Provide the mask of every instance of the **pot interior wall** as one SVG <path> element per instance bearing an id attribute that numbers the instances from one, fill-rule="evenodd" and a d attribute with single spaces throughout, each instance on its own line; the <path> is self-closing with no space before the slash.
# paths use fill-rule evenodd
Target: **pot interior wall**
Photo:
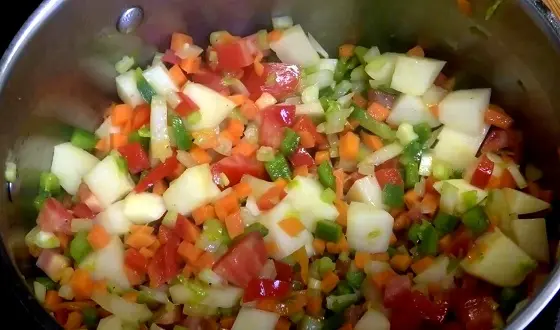
<path id="1" fill-rule="evenodd" d="M 31 35 L 4 58 L 8 61 L 6 80 L 1 82 L 0 106 L 4 112 L 4 120 L 0 121 L 0 156 L 16 160 L 19 172 L 18 182 L 12 185 L 11 193 L 0 191 L 3 218 L 0 228 L 8 253 L 15 261 L 21 273 L 28 276 L 36 272 L 23 244 L 23 235 L 35 222 L 31 204 L 37 189 L 39 171 L 49 169 L 54 144 L 68 139 L 71 125 L 91 129 L 99 124 L 105 108 L 116 99 L 114 88 L 114 63 L 124 55 L 132 55 L 146 64 L 156 49 L 165 49 L 172 31 L 187 31 L 200 44 L 205 44 L 210 32 L 223 29 L 236 34 L 247 34 L 269 25 L 271 15 L 290 15 L 334 55 L 339 44 L 346 42 L 380 46 L 382 50 L 403 51 L 418 43 L 428 47 L 428 55 L 449 60 L 445 71 L 451 74 L 461 72 L 463 87 L 493 87 L 493 102 L 501 104 L 526 132 L 528 158 L 545 170 L 547 188 L 559 188 L 557 145 L 560 137 L 558 106 L 560 102 L 560 94 L 555 91 L 560 75 L 560 59 L 555 47 L 556 40 L 550 41 L 541 29 L 550 32 L 550 26 L 543 22 L 539 27 L 523 9 L 532 9 L 532 17 L 539 17 L 532 1 L 505 1 L 490 20 L 484 21 L 484 14 L 490 2 L 476 1 L 472 18 L 458 12 L 453 0 L 310 0 L 306 1 L 288 0 L 160 0 L 67 1 L 57 0 L 43 4 L 43 13 L 52 13 L 37 25 L 41 17 L 36 16 L 27 30 Z M 135 4 L 143 8 L 145 17 L 141 26 L 132 34 L 120 34 L 115 28 L 117 19 L 123 10 Z M 551 228 L 550 233 L 555 236 L 558 228 Z"/>

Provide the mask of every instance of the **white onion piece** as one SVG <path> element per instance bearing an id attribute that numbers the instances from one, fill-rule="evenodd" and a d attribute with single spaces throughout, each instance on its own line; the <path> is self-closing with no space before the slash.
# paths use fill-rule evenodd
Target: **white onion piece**
<path id="1" fill-rule="evenodd" d="M 90 231 L 93 226 L 93 222 L 92 219 L 76 218 L 71 220 L 71 230 L 74 234 L 75 233 L 82 231 Z"/>
<path id="2" fill-rule="evenodd" d="M 415 184 L 414 189 L 414 190 L 418 196 L 423 197 L 425 193 L 426 187 L 426 182 L 425 178 L 422 178 L 419 182 Z"/>
<path id="3" fill-rule="evenodd" d="M 391 267 L 389 263 L 380 261 L 372 260 L 368 260 L 364 268 L 365 273 L 371 276 L 372 275 L 391 269 Z"/>
<path id="4" fill-rule="evenodd" d="M 216 286 L 223 285 L 225 282 L 223 278 L 208 268 L 205 268 L 199 273 L 198 278 L 205 283 L 209 285 Z"/>
<path id="5" fill-rule="evenodd" d="M 395 142 L 385 146 L 377 150 L 363 160 L 360 164 L 366 164 L 379 165 L 401 154 L 403 150 L 403 148 L 399 143 Z"/>
<path id="6" fill-rule="evenodd" d="M 166 101 L 160 96 L 153 96 L 151 104 L 150 129 L 151 134 L 150 147 L 150 151 L 152 159 L 157 159 L 162 162 L 163 162 L 172 155 L 172 151 L 170 141 L 167 122 L 167 108 Z"/>
<path id="7" fill-rule="evenodd" d="M 228 78 L 226 83 L 234 94 L 240 94 L 248 96 L 250 94 L 247 88 L 246 87 L 239 79 L 235 78 Z"/>
<path id="8" fill-rule="evenodd" d="M 292 17 L 288 16 L 282 16 L 280 17 L 273 17 L 272 20 L 272 24 L 274 29 L 285 29 L 289 28 L 293 26 L 293 21 Z"/>
<path id="9" fill-rule="evenodd" d="M 268 259 L 261 271 L 258 277 L 260 278 L 273 280 L 276 278 L 277 274 L 274 261 L 272 259 Z"/>
<path id="10" fill-rule="evenodd" d="M 148 320 L 152 317 L 152 312 L 148 309 L 146 305 L 129 302 L 119 296 L 111 294 L 107 294 L 93 293 L 92 299 L 104 309 L 112 313 L 121 320 L 128 322 L 144 322 Z"/>
<path id="11" fill-rule="evenodd" d="M 520 189 L 523 189 L 527 187 L 527 182 L 521 173 L 518 166 L 514 163 L 509 163 L 507 166 L 507 170 L 509 171 L 517 185 Z"/>
<path id="12" fill-rule="evenodd" d="M 277 103 L 277 99 L 269 93 L 265 92 L 261 94 L 261 95 L 255 102 L 255 103 L 260 110 L 262 110 Z"/>
<path id="13" fill-rule="evenodd" d="M 328 53 L 308 31 L 307 35 L 310 42 L 312 46 L 323 58 L 327 59 L 329 58 L 329 54 Z"/>
<path id="14" fill-rule="evenodd" d="M 182 150 L 177 150 L 177 158 L 179 162 L 183 165 L 188 168 L 198 165 L 197 163 L 189 152 Z"/>
<path id="15" fill-rule="evenodd" d="M 183 45 L 183 46 L 180 50 L 176 52 L 176 54 L 180 59 L 194 58 L 198 57 L 203 51 L 203 49 L 193 44 L 189 44 L 187 43 Z"/>
<path id="16" fill-rule="evenodd" d="M 428 176 L 431 174 L 433 162 L 433 157 L 430 152 L 426 152 L 422 155 L 419 167 L 419 174 L 422 176 Z"/>

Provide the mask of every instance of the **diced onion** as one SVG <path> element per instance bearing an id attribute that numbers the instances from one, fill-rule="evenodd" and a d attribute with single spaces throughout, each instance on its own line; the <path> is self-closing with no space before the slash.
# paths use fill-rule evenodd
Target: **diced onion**
<path id="1" fill-rule="evenodd" d="M 368 79 L 368 77 L 364 69 L 364 66 L 359 66 L 355 68 L 354 68 L 351 73 L 350 78 L 351 81 L 363 81 Z"/>
<path id="2" fill-rule="evenodd" d="M 58 295 L 62 298 L 66 300 L 72 300 L 74 297 L 74 293 L 71 286 L 69 285 L 61 285 L 58 292 Z"/>
<path id="3" fill-rule="evenodd" d="M 319 98 L 319 87 L 316 85 L 310 85 L 304 89 L 301 95 L 301 99 L 304 104 L 307 104 L 312 103 L 318 100 Z"/>
<path id="4" fill-rule="evenodd" d="M 440 209 L 444 212 L 449 214 L 453 214 L 459 202 L 459 189 L 456 187 L 446 182 L 443 182 L 441 193 L 440 204 Z"/>
<path id="5" fill-rule="evenodd" d="M 273 17 L 272 20 L 272 24 L 274 29 L 285 29 L 289 28 L 293 26 L 293 21 L 292 17 L 288 16 L 282 16 L 280 17 Z"/>
<path id="6" fill-rule="evenodd" d="M 324 58 L 326 59 L 330 56 L 329 55 L 326 50 L 322 47 L 314 37 L 308 32 L 307 34 L 311 45 L 317 52 L 320 55 Z"/>
<path id="7" fill-rule="evenodd" d="M 231 91 L 235 94 L 240 94 L 248 96 L 250 94 L 247 88 L 246 87 L 239 79 L 235 78 L 227 78 L 223 80 L 225 84 L 230 87 Z"/>
<path id="8" fill-rule="evenodd" d="M 341 106 L 343 108 L 348 108 L 350 107 L 352 103 L 352 99 L 354 95 L 353 91 L 352 93 L 349 93 L 337 99 L 337 101 Z"/>
<path id="9" fill-rule="evenodd" d="M 193 167 L 197 165 L 197 163 L 189 152 L 182 150 L 177 150 L 177 160 L 183 165 L 188 168 Z"/>
<path id="10" fill-rule="evenodd" d="M 308 288 L 314 290 L 320 290 L 321 288 L 321 281 L 318 280 L 314 278 L 309 278 L 308 283 Z"/>
<path id="11" fill-rule="evenodd" d="M 363 58 L 366 63 L 370 63 L 376 56 L 380 55 L 380 51 L 378 47 L 374 46 L 373 46 L 364 54 Z"/>
<path id="12" fill-rule="evenodd" d="M 247 142 L 255 144 L 258 142 L 258 135 L 259 137 L 258 127 L 256 124 L 251 122 L 246 127 L 244 133 L 244 138 Z"/>
<path id="13" fill-rule="evenodd" d="M 432 169 L 433 157 L 431 154 L 432 153 L 424 152 L 421 158 L 419 169 L 419 174 L 422 176 L 429 176 L 431 173 Z"/>
<path id="14" fill-rule="evenodd" d="M 415 184 L 414 189 L 415 192 L 418 196 L 423 197 L 425 193 L 426 183 L 425 178 L 422 178 L 420 181 Z"/>
<path id="15" fill-rule="evenodd" d="M 373 275 L 390 269 L 392 267 L 388 264 L 390 263 L 379 261 L 373 260 L 369 260 L 366 264 L 364 268 L 364 271 L 369 275 Z"/>
<path id="16" fill-rule="evenodd" d="M 224 137 L 220 136 L 218 136 L 218 144 L 219 145 L 214 148 L 215 151 L 222 155 L 227 156 L 231 155 L 232 148 L 233 146 L 232 141 Z"/>
<path id="17" fill-rule="evenodd" d="M 160 64 L 161 62 L 162 64 L 162 59 L 164 55 L 164 53 L 157 52 L 154 56 L 151 66 L 155 66 Z"/>
<path id="18" fill-rule="evenodd" d="M 264 109 L 277 103 L 277 100 L 269 93 L 265 92 L 261 94 L 261 95 L 255 102 L 255 103 L 260 110 Z"/>
<path id="19" fill-rule="evenodd" d="M 203 49 L 195 45 L 186 43 L 183 46 L 180 50 L 176 52 L 176 55 L 182 59 L 193 58 L 195 58 L 199 56 L 203 51 Z"/>
<path id="20" fill-rule="evenodd" d="M 375 173 L 375 167 L 373 164 L 369 164 L 368 163 L 364 164 L 359 164 L 358 167 L 358 173 L 364 175 L 374 175 Z"/>
<path id="21" fill-rule="evenodd" d="M 248 226 L 254 223 L 258 220 L 256 216 L 252 214 L 251 210 L 246 206 L 240 208 L 240 215 L 243 222 L 244 226 Z"/>
<path id="22" fill-rule="evenodd" d="M 329 143 L 329 153 L 331 158 L 335 158 L 339 156 L 339 149 L 338 147 L 339 143 L 339 139 L 337 135 L 338 134 L 328 134 L 327 137 L 327 139 Z"/>
<path id="23" fill-rule="evenodd" d="M 121 297 L 111 294 L 107 294 L 93 293 L 92 300 L 94 301 L 107 311 L 112 313 L 123 321 L 130 322 L 144 322 L 150 319 L 153 315 L 146 305 L 129 302 Z"/>
<path id="24" fill-rule="evenodd" d="M 166 101 L 160 96 L 153 96 L 151 104 L 150 129 L 151 134 L 150 149 L 152 159 L 157 159 L 163 162 L 172 155 L 172 152 L 168 130 L 167 121 L 167 108 Z"/>
<path id="25" fill-rule="evenodd" d="M 76 218 L 71 221 L 71 231 L 75 233 L 83 231 L 90 231 L 94 224 L 92 220 L 91 219 L 77 218 Z"/>
<path id="26" fill-rule="evenodd" d="M 36 281 L 33 284 L 34 289 L 34 293 L 37 300 L 41 303 L 43 303 L 45 300 L 47 288 L 42 284 Z"/>
<path id="27" fill-rule="evenodd" d="M 527 182 L 521 173 L 519 169 L 519 166 L 514 163 L 508 163 L 507 168 L 516 183 L 517 186 L 521 189 L 523 189 L 527 187 Z"/>
<path id="28" fill-rule="evenodd" d="M 258 277 L 260 278 L 273 280 L 277 277 L 277 273 L 274 262 L 272 259 L 268 259 L 261 271 Z"/>
<path id="29" fill-rule="evenodd" d="M 292 96 L 294 97 L 290 97 L 284 100 L 283 104 L 301 105 L 303 102 L 301 97 L 297 96 Z"/>
<path id="30" fill-rule="evenodd" d="M 370 155 L 359 164 L 366 164 L 379 165 L 401 154 L 403 150 L 403 148 L 400 144 L 396 142 L 385 146 L 377 150 Z"/>
<path id="31" fill-rule="evenodd" d="M 209 268 L 205 268 L 199 273 L 198 278 L 205 283 L 211 285 L 223 285 L 224 283 L 224 279 L 210 269 Z"/>
<path id="32" fill-rule="evenodd" d="M 115 68 L 118 73 L 122 74 L 126 72 L 134 66 L 135 62 L 133 57 L 125 56 L 115 64 Z"/>
<path id="33" fill-rule="evenodd" d="M 275 152 L 273 148 L 266 146 L 261 146 L 257 151 L 256 155 L 258 161 L 265 162 L 273 160 L 275 155 Z"/>

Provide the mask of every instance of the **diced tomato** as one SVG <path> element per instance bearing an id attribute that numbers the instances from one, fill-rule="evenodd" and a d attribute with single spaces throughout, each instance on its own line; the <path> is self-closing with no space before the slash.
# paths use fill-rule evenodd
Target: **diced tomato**
<path id="1" fill-rule="evenodd" d="M 482 153 L 493 152 L 500 150 L 504 148 L 508 147 L 509 143 L 508 142 L 508 135 L 506 131 L 502 129 L 494 129 L 489 132 L 482 145 L 481 150 Z"/>
<path id="2" fill-rule="evenodd" d="M 92 219 L 96 216 L 95 215 L 89 207 L 84 203 L 77 203 L 72 209 L 73 217 L 78 218 Z"/>
<path id="3" fill-rule="evenodd" d="M 196 239 L 199 234 L 200 229 L 197 227 L 189 220 L 183 215 L 179 214 L 177 218 L 174 230 L 173 229 L 174 234 L 182 239 L 195 243 Z"/>
<path id="4" fill-rule="evenodd" d="M 252 64 L 253 62 L 252 50 L 244 39 L 240 39 L 232 42 L 216 44 L 213 48 L 216 52 L 218 60 L 217 68 L 224 70 L 234 70 L 246 67 Z"/>
<path id="5" fill-rule="evenodd" d="M 166 50 L 166 51 L 161 59 L 164 62 L 169 63 L 174 65 L 176 64 L 180 64 L 181 60 L 171 49 Z"/>
<path id="6" fill-rule="evenodd" d="M 248 302 L 257 300 L 268 299 L 272 299 L 281 300 L 287 297 L 290 292 L 291 286 L 290 282 L 288 282 L 277 280 L 255 278 L 250 281 L 248 285 L 245 289 L 243 297 L 243 302 Z"/>
<path id="7" fill-rule="evenodd" d="M 442 330 L 464 330 L 464 328 L 460 323 L 456 322 L 450 322 L 452 323 L 447 323 L 444 325 L 443 326 Z"/>
<path id="8" fill-rule="evenodd" d="M 37 222 L 41 230 L 48 232 L 62 232 L 68 234 L 72 233 L 70 224 L 72 219 L 72 214 L 56 199 L 51 197 L 45 200 L 37 219 Z"/>
<path id="9" fill-rule="evenodd" d="M 161 244 L 166 244 L 171 236 L 174 235 L 174 230 L 171 229 L 166 226 L 163 225 L 159 227 L 158 232 L 158 239 Z"/>
<path id="10" fill-rule="evenodd" d="M 445 253 L 453 255 L 457 257 L 461 257 L 465 256 L 469 249 L 472 242 L 472 237 L 470 233 L 463 227 L 462 227 L 454 233 L 453 232 L 452 244 L 446 249 Z"/>
<path id="11" fill-rule="evenodd" d="M 389 169 L 385 169 L 377 170 L 375 173 L 376 178 L 381 188 L 382 190 L 386 184 L 400 185 L 404 185 L 404 182 L 401 176 L 400 171 L 395 168 L 391 168 Z"/>
<path id="12" fill-rule="evenodd" d="M 489 181 L 492 175 L 494 168 L 494 164 L 485 154 L 480 157 L 477 167 L 474 172 L 471 179 L 471 184 L 481 189 L 485 189 L 485 188 Z"/>
<path id="13" fill-rule="evenodd" d="M 391 159 L 377 166 L 376 165 L 376 170 L 391 169 L 397 169 L 399 165 L 399 162 L 398 157 L 395 157 Z"/>
<path id="14" fill-rule="evenodd" d="M 171 234 L 168 238 L 167 243 L 159 247 L 154 256 L 150 261 L 148 268 L 148 274 L 150 281 L 150 287 L 158 287 L 175 277 L 180 271 L 179 262 L 180 258 L 177 251 L 180 241 L 178 236 Z"/>
<path id="15" fill-rule="evenodd" d="M 415 313 L 408 313 L 408 311 L 403 311 L 399 313 L 395 312 L 391 313 L 390 320 L 390 330 L 419 330 L 422 324 L 422 321 L 419 316 Z"/>
<path id="16" fill-rule="evenodd" d="M 259 178 L 266 178 L 266 172 L 263 163 L 258 161 L 255 157 L 249 157 L 237 154 L 222 159 L 213 165 L 211 169 L 214 181 L 216 184 L 220 183 L 220 174 L 224 173 L 227 177 L 230 183 L 228 184 L 231 186 L 239 183 L 243 175 L 246 174 Z"/>
<path id="17" fill-rule="evenodd" d="M 197 104 L 189 97 L 185 94 L 181 92 L 177 92 L 177 93 L 182 100 L 182 102 L 175 108 L 175 112 L 179 115 L 183 117 L 187 116 L 194 112 L 195 112 L 200 109 L 199 108 Z"/>
<path id="18" fill-rule="evenodd" d="M 418 291 L 413 290 L 410 295 L 410 302 L 413 306 L 413 310 L 420 314 L 421 319 L 433 324 L 442 324 L 447 314 L 449 308 L 449 304 L 447 300 L 441 300 L 436 303 L 432 302 L 427 296 Z"/>
<path id="19" fill-rule="evenodd" d="M 292 271 L 292 267 L 286 263 L 282 262 L 283 261 L 274 260 L 275 267 L 277 276 L 276 275 L 276 279 L 282 281 L 291 282 L 293 276 Z"/>
<path id="20" fill-rule="evenodd" d="M 78 192 L 77 191 L 78 198 L 81 202 L 85 204 L 94 214 L 96 214 L 100 212 L 104 209 L 97 197 L 92 193 L 88 186 L 84 183 L 83 183 L 79 185 Z"/>
<path id="21" fill-rule="evenodd" d="M 173 157 L 168 158 L 162 163 L 158 165 L 149 172 L 145 177 L 140 180 L 134 189 L 136 193 L 142 192 L 146 190 L 150 187 L 156 182 L 165 178 L 173 173 L 177 167 L 179 163 L 176 157 L 172 156 Z"/>
<path id="22" fill-rule="evenodd" d="M 125 253 L 125 265 L 132 269 L 139 272 L 144 273 L 147 271 L 148 263 L 148 259 L 144 256 L 137 250 L 133 248 L 129 248 Z"/>
<path id="23" fill-rule="evenodd" d="M 384 299 L 383 299 L 385 307 L 390 308 L 394 308 L 402 306 L 403 302 L 409 298 L 409 294 L 411 289 L 411 281 L 409 277 L 405 275 L 400 276 L 394 276 L 387 284 L 384 294 Z"/>
<path id="24" fill-rule="evenodd" d="M 299 66 L 280 63 L 263 63 L 264 69 L 262 76 L 258 76 L 253 68 L 248 68 L 244 77 L 243 82 L 250 93 L 250 98 L 254 100 L 258 99 L 264 91 L 265 92 L 269 93 L 277 99 L 283 99 L 295 93 L 298 86 L 301 74 Z"/>
<path id="25" fill-rule="evenodd" d="M 193 74 L 191 78 L 193 82 L 201 84 L 216 91 L 220 93 L 225 91 L 229 91 L 228 87 L 225 85 L 221 76 L 209 70 L 205 69 L 202 69 L 198 72 Z"/>
<path id="26" fill-rule="evenodd" d="M 508 149 L 513 152 L 512 159 L 517 163 L 519 163 L 522 158 L 523 152 L 523 137 L 520 131 L 512 129 L 507 129 L 506 132 L 508 139 Z"/>
<path id="27" fill-rule="evenodd" d="M 317 131 L 317 129 L 315 125 L 309 116 L 303 115 L 296 117 L 296 121 L 292 127 L 293 130 L 297 132 L 306 132 L 310 133 L 313 137 L 317 146 L 324 146 L 327 144 L 327 140 L 325 136 Z"/>
<path id="28" fill-rule="evenodd" d="M 132 174 L 136 174 L 150 168 L 150 162 L 147 154 L 144 150 L 139 142 L 134 142 L 118 148 L 118 152 L 126 159 L 129 170 Z"/>
<path id="29" fill-rule="evenodd" d="M 294 167 L 303 166 L 311 166 L 315 165 L 315 163 L 314 159 L 310 154 L 305 148 L 299 148 L 291 155 L 290 155 L 289 159 L 291 163 Z"/>
<path id="30" fill-rule="evenodd" d="M 493 316 L 492 301 L 490 297 L 482 296 L 478 295 L 471 290 L 465 289 L 456 289 L 451 293 L 453 310 L 459 321 L 464 325 L 467 330 L 488 330 L 493 328 Z"/>
<path id="31" fill-rule="evenodd" d="M 290 126 L 294 123 L 295 115 L 295 105 L 274 105 L 263 110 L 260 114 L 261 118 L 261 122 L 259 130 L 259 141 L 261 145 L 273 147 L 277 149 L 281 144 L 284 136 L 284 128 Z"/>
<path id="32" fill-rule="evenodd" d="M 267 253 L 264 241 L 260 233 L 253 232 L 248 234 L 232 246 L 229 249 L 215 264 L 212 270 L 229 282 L 237 286 L 244 288 L 248 285 L 251 280 L 259 275 L 267 259 Z"/>

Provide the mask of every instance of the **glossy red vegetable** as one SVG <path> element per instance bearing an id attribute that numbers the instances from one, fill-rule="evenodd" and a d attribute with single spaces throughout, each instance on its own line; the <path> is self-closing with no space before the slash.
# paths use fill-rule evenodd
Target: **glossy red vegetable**
<path id="1" fill-rule="evenodd" d="M 260 113 L 261 121 L 259 129 L 259 141 L 261 145 L 273 147 L 277 149 L 281 144 L 284 136 L 284 128 L 292 126 L 295 119 L 295 105 L 274 105 L 265 109 Z"/>
<path id="2" fill-rule="evenodd" d="M 409 297 L 411 286 L 411 281 L 409 277 L 405 275 L 393 277 L 387 284 L 384 294 L 383 300 L 385 307 L 390 308 L 394 308 L 402 306 L 403 302 L 410 298 Z"/>
<path id="3" fill-rule="evenodd" d="M 302 115 L 297 117 L 292 129 L 297 132 L 307 132 L 311 134 L 315 141 L 315 146 L 323 147 L 327 145 L 327 141 L 324 135 L 319 133 L 315 125 L 309 116 Z"/>
<path id="4" fill-rule="evenodd" d="M 278 280 L 287 282 L 291 282 L 293 277 L 292 267 L 286 263 L 282 262 L 283 261 L 274 260 L 274 263 L 277 275 L 276 278 Z"/>
<path id="5" fill-rule="evenodd" d="M 72 213 L 74 218 L 94 219 L 95 215 L 89 207 L 84 203 L 77 203 L 72 209 Z"/>
<path id="6" fill-rule="evenodd" d="M 250 93 L 250 98 L 254 100 L 258 99 L 263 92 L 267 92 L 274 96 L 277 99 L 283 99 L 294 94 L 297 90 L 301 74 L 299 66 L 280 63 L 263 63 L 264 69 L 262 76 L 258 76 L 253 68 L 249 67 L 246 72 L 242 81 Z"/>
<path id="7" fill-rule="evenodd" d="M 233 70 L 246 67 L 252 64 L 253 62 L 252 50 L 244 39 L 240 39 L 235 41 L 226 43 L 219 43 L 214 46 L 218 59 L 217 68 L 223 70 Z"/>
<path id="8" fill-rule="evenodd" d="M 279 300 L 285 298 L 289 295 L 291 287 L 290 282 L 278 280 L 264 279 L 255 278 L 250 281 L 248 285 L 245 289 L 243 297 L 243 302 L 247 302 L 269 298 L 273 298 Z"/>
<path id="9" fill-rule="evenodd" d="M 142 179 L 138 183 L 134 189 L 134 191 L 138 193 L 146 190 L 150 187 L 156 182 L 163 179 L 174 172 L 178 165 L 177 157 L 173 156 L 165 160 L 166 161 L 158 165 Z"/>
<path id="10" fill-rule="evenodd" d="M 259 178 L 266 178 L 266 172 L 263 163 L 258 161 L 255 157 L 248 157 L 238 154 L 236 154 L 222 159 L 213 165 L 211 169 L 214 181 L 217 185 L 221 182 L 220 173 L 224 173 L 229 179 L 229 186 L 239 183 L 243 175 L 246 174 Z"/>
<path id="11" fill-rule="evenodd" d="M 267 253 L 264 241 L 260 233 L 253 232 L 248 234 L 228 249 L 225 255 L 220 258 L 214 265 L 213 270 L 219 275 L 230 283 L 243 288 L 247 287 L 250 281 L 259 275 L 267 259 Z"/>
<path id="12" fill-rule="evenodd" d="M 151 287 L 158 287 L 163 284 L 172 279 L 178 274 L 180 270 L 179 266 L 180 258 L 177 251 L 180 241 L 178 236 L 171 234 L 165 244 L 159 247 L 154 256 L 150 261 L 147 269 Z"/>
<path id="13" fill-rule="evenodd" d="M 134 142 L 118 148 L 118 152 L 126 159 L 129 170 L 132 174 L 136 174 L 150 168 L 150 162 L 147 154 L 144 150 L 139 142 Z"/>
<path id="14" fill-rule="evenodd" d="M 481 153 L 494 152 L 500 150 L 509 146 L 508 138 L 508 135 L 506 131 L 502 129 L 494 129 L 489 132 L 484 141 L 481 148 Z"/>
<path id="15" fill-rule="evenodd" d="M 404 185 L 403 179 L 402 179 L 400 171 L 395 168 L 388 168 L 390 169 L 386 169 L 376 170 L 375 175 L 381 189 L 383 189 L 386 184 L 403 185 Z"/>
<path id="16" fill-rule="evenodd" d="M 451 293 L 452 301 L 452 307 L 455 314 L 459 320 L 465 327 L 468 330 L 488 330 L 493 329 L 493 316 L 492 301 L 490 297 L 479 295 L 472 290 L 466 289 L 456 289 Z"/>
<path id="17" fill-rule="evenodd" d="M 97 197 L 92 193 L 88 186 L 84 183 L 83 183 L 79 186 L 77 194 L 79 201 L 83 203 L 95 214 L 100 213 L 104 208 L 101 204 Z"/>
<path id="18" fill-rule="evenodd" d="M 376 170 L 391 169 L 397 169 L 399 165 L 399 162 L 398 157 L 395 157 L 391 159 L 377 166 L 376 165 Z"/>
<path id="19" fill-rule="evenodd" d="M 197 104 L 189 97 L 185 94 L 181 92 L 177 92 L 182 101 L 175 109 L 175 112 L 179 115 L 183 117 L 185 117 L 198 110 L 199 108 Z"/>
<path id="20" fill-rule="evenodd" d="M 479 160 L 478 164 L 474 172 L 471 179 L 471 184 L 481 189 L 485 189 L 485 188 L 489 181 L 491 177 L 492 173 L 494 169 L 494 163 L 486 155 L 482 155 Z"/>
<path id="21" fill-rule="evenodd" d="M 138 272 L 143 274 L 147 271 L 148 263 L 148 259 L 142 255 L 139 251 L 133 248 L 129 248 L 125 253 L 125 265 L 134 270 Z"/>
<path id="22" fill-rule="evenodd" d="M 62 232 L 68 234 L 72 234 L 71 227 L 72 214 L 57 200 L 51 197 L 45 200 L 43 205 L 38 215 L 37 222 L 42 231 L 51 232 Z"/>
<path id="23" fill-rule="evenodd" d="M 311 166 L 315 165 L 315 163 L 314 159 L 310 154 L 305 148 L 299 148 L 291 155 L 290 155 L 289 159 L 291 163 L 294 167 L 303 166 Z"/>
<path id="24" fill-rule="evenodd" d="M 171 49 L 168 49 L 164 54 L 161 59 L 164 62 L 175 65 L 176 64 L 180 64 L 181 60 Z"/>
<path id="25" fill-rule="evenodd" d="M 225 91 L 229 91 L 228 87 L 224 84 L 222 76 L 218 75 L 218 74 L 207 69 L 202 69 L 195 73 L 191 77 L 193 82 L 201 84 L 214 90 L 221 93 Z"/>

